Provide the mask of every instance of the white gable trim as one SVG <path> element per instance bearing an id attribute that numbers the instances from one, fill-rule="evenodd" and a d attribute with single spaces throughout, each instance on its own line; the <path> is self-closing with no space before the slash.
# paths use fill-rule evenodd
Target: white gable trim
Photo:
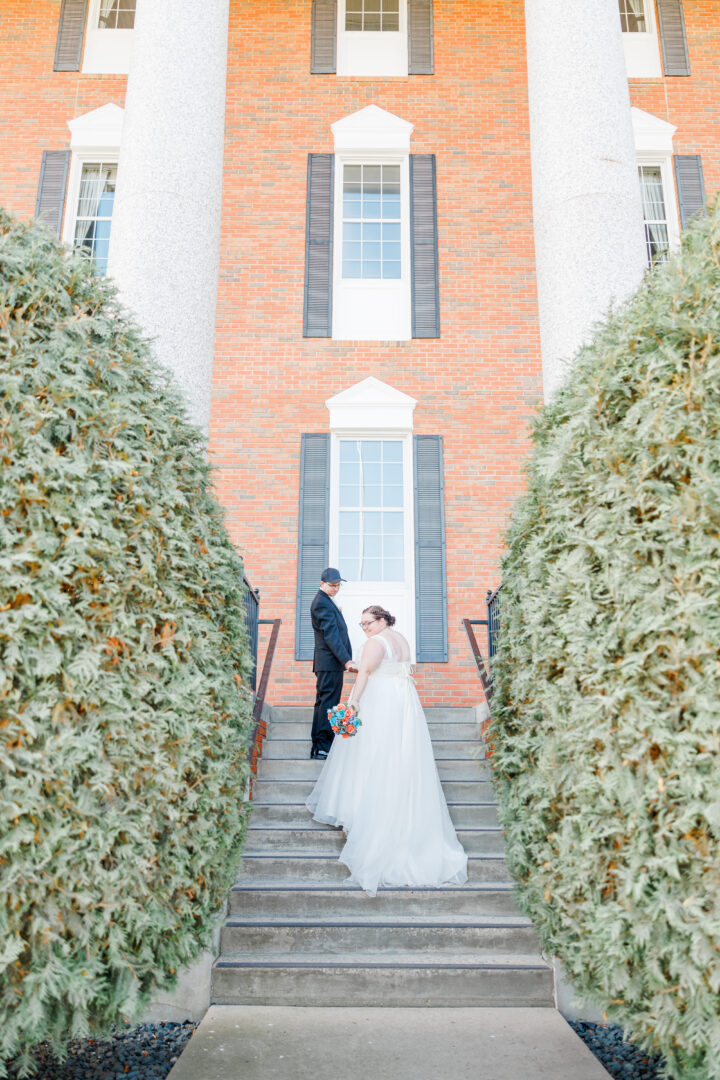
<path id="1" fill-rule="evenodd" d="M 366 431 L 407 433 L 413 430 L 413 413 L 417 403 L 416 399 L 371 376 L 325 401 L 330 414 L 330 428 L 333 432 L 338 430 L 360 432 Z"/>
<path id="2" fill-rule="evenodd" d="M 410 138 L 415 125 L 373 104 L 372 104 L 330 125 L 335 141 L 334 147 L 335 153 L 360 152 L 378 153 L 384 151 L 392 151 L 402 154 L 410 154 Z"/>

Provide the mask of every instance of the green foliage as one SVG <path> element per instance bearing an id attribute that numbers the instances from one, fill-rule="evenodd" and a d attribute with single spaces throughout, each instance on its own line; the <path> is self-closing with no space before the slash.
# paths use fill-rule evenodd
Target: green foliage
<path id="1" fill-rule="evenodd" d="M 251 665 L 244 625 L 243 570 L 212 494 L 202 438 L 190 424 L 168 375 L 151 362 L 146 344 L 86 258 L 65 253 L 46 232 L 0 214 L 0 863 L 0 1061 L 26 1049 L 47 1038 L 60 1053 L 66 1040 L 134 1015 L 155 985 L 164 985 L 205 946 L 237 868 L 246 822 L 246 746 L 252 705 L 243 684 Z"/>
<path id="2" fill-rule="evenodd" d="M 503 574 L 503 621 L 493 725 L 497 778 L 510 862 L 521 904 L 537 925 L 545 949 L 561 958 L 581 994 L 593 998 L 646 1047 L 663 1052 L 672 1076 L 690 1080 L 720 1079 L 720 209 L 717 205 L 708 217 L 690 228 L 679 256 L 654 270 L 636 296 L 598 328 L 594 341 L 582 350 L 562 391 L 538 419 L 527 494 L 512 521 Z"/>

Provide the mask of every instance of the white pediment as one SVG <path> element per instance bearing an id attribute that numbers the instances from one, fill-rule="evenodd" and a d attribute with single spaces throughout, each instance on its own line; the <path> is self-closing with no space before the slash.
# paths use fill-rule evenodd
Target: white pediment
<path id="1" fill-rule="evenodd" d="M 124 110 L 115 104 L 109 103 L 67 122 L 71 133 L 71 150 L 115 149 L 119 148 L 124 115 Z"/>
<path id="2" fill-rule="evenodd" d="M 673 154 L 672 142 L 676 127 L 656 116 L 633 106 L 631 110 L 635 145 L 636 151 L 640 154 L 656 155 L 665 157 Z"/>
<path id="3" fill-rule="evenodd" d="M 388 150 L 409 153 L 411 136 L 414 125 L 375 105 L 370 105 L 330 125 L 335 141 L 335 152 L 375 150 Z"/>
<path id="4" fill-rule="evenodd" d="M 330 414 L 330 430 L 382 430 L 411 431 L 413 426 L 413 412 L 417 403 L 416 399 L 371 376 L 325 401 Z"/>

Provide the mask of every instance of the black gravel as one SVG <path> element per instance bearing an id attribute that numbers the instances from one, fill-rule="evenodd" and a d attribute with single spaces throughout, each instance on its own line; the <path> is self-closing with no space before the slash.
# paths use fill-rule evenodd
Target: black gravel
<path id="1" fill-rule="evenodd" d="M 133 1028 L 114 1031 L 105 1037 L 74 1040 L 70 1043 L 68 1057 L 62 1064 L 53 1057 L 46 1046 L 40 1046 L 36 1054 L 38 1070 L 35 1080 L 165 1080 L 197 1025 L 191 1022 L 176 1023 L 164 1022 L 155 1024 L 142 1024 Z M 16 1080 L 17 1073 L 9 1066 L 9 1080 Z"/>
<path id="2" fill-rule="evenodd" d="M 569 1024 L 615 1080 L 662 1080 L 664 1062 L 659 1055 L 651 1056 L 624 1038 L 622 1030 L 619 1026 L 598 1024 L 584 1021 L 574 1021 Z"/>

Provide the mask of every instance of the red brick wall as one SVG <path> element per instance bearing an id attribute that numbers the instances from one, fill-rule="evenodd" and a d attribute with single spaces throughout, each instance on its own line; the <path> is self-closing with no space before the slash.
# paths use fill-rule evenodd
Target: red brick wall
<path id="1" fill-rule="evenodd" d="M 225 185 L 225 211 L 210 444 L 232 535 L 246 556 L 248 575 L 261 590 L 263 615 L 284 619 L 268 699 L 273 703 L 308 703 L 314 694 L 311 664 L 293 661 L 300 433 L 328 430 L 326 399 L 371 374 L 417 399 L 415 430 L 444 436 L 450 663 L 421 665 L 417 684 L 425 703 L 471 704 L 481 699 L 480 684 L 461 622 L 462 617 L 483 617 L 485 590 L 497 583 L 502 529 L 512 502 L 522 488 L 522 463 L 527 451 L 527 421 L 542 394 L 534 274 L 522 0 L 476 4 L 454 0 L 435 0 L 435 75 L 380 80 L 310 75 L 310 5 L 304 0 L 267 0 L 262 4 L 234 1 L 232 7 Z M 332 152 L 331 124 L 372 102 L 414 124 L 411 151 L 436 153 L 442 338 L 395 343 L 352 343 L 302 338 L 307 152 Z"/>
<path id="2" fill-rule="evenodd" d="M 74 118 L 110 102 L 122 106 L 124 102 L 126 77 L 119 75 L 84 75 L 79 72 L 54 72 L 53 67 L 61 0 L 3 0 L 0 4 L 0 116 L 2 120 L 2 139 L 0 143 L 0 201 L 5 208 L 22 216 L 34 215 L 43 150 L 69 149 L 70 133 L 66 123 Z"/>

